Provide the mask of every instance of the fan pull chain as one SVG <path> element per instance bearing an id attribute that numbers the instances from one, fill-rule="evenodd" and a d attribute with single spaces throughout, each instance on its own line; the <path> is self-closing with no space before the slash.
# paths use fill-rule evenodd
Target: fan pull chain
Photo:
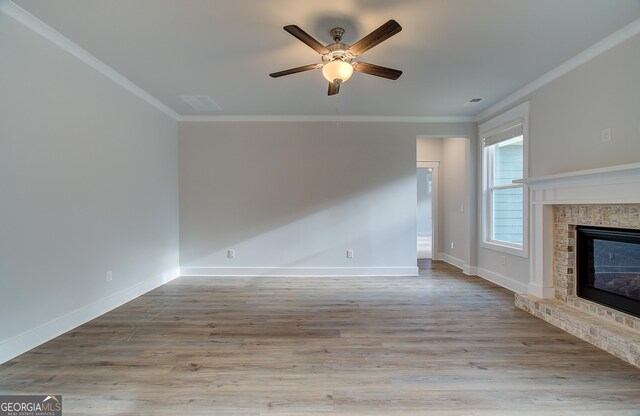
<path id="1" fill-rule="evenodd" d="M 336 126 L 339 127 L 340 125 L 340 96 L 339 93 L 336 97 L 336 117 L 337 115 L 336 122 Z"/>

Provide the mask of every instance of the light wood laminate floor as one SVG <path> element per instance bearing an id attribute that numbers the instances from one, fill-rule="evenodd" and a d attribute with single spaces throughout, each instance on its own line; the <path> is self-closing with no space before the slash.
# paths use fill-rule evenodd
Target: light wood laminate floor
<path id="1" fill-rule="evenodd" d="M 0 366 L 0 394 L 63 394 L 64 415 L 453 415 L 640 415 L 640 370 L 514 307 L 513 294 L 479 278 L 466 276 L 442 262 L 422 268 L 420 277 L 250 278 L 200 278 L 182 277 Z"/>

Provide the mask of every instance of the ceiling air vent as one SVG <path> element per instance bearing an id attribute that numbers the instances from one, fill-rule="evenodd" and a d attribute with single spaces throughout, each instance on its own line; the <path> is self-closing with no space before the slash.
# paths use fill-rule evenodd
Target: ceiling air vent
<path id="1" fill-rule="evenodd" d="M 463 105 L 466 106 L 472 106 L 476 105 L 482 101 L 482 98 L 472 98 Z"/>
<path id="2" fill-rule="evenodd" d="M 202 95 L 182 95 L 179 97 L 196 110 L 199 111 L 221 111 L 221 108 L 211 97 Z"/>

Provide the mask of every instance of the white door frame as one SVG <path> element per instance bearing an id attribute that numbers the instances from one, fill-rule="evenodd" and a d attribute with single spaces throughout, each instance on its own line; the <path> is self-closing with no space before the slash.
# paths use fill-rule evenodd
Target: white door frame
<path id="1" fill-rule="evenodd" d="M 417 168 L 432 168 L 432 242 L 432 260 L 438 260 L 438 225 L 438 188 L 439 180 L 438 171 L 440 161 L 417 161 Z M 416 241 L 417 239 L 417 230 L 416 232 Z"/>

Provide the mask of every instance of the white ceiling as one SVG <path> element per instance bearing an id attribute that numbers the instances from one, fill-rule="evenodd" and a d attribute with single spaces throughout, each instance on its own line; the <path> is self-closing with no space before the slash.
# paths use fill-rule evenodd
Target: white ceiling
<path id="1" fill-rule="evenodd" d="M 640 17 L 640 0 L 222 0 L 14 0 L 17 4 L 107 64 L 181 115 L 262 116 L 330 116 L 338 113 L 345 116 L 470 116 L 478 113 Z M 331 42 L 328 32 L 331 27 L 342 26 L 348 29 L 343 41 L 350 45 L 392 17 L 403 26 L 403 31 L 362 55 L 362 61 L 404 70 L 397 82 L 356 72 L 335 97 L 327 97 L 327 83 L 319 70 L 273 79 L 267 75 L 278 70 L 319 62 L 319 54 L 281 29 L 285 25 L 296 24 L 325 44 Z M 215 112 L 197 112 L 180 99 L 180 95 L 209 95 L 223 110 Z M 464 108 L 463 103 L 474 97 L 484 98 L 480 105 Z"/>

